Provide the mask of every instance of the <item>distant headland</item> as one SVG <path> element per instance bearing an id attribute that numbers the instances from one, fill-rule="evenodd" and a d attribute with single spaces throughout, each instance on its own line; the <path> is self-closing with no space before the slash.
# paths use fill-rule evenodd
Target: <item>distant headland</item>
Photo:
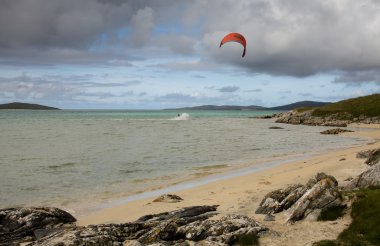
<path id="1" fill-rule="evenodd" d="M 12 102 L 14 103 L 0 104 L 0 110 L 3 109 L 15 109 L 32 110 L 61 110 L 58 108 L 52 107 L 36 104 L 23 103 L 17 102 Z"/>
<path id="2" fill-rule="evenodd" d="M 254 105 L 246 106 L 224 105 L 219 106 L 217 105 L 205 105 L 192 107 L 176 108 L 166 109 L 169 110 L 280 110 L 278 111 L 287 110 L 292 110 L 297 108 L 306 107 L 318 107 L 330 104 L 330 102 L 307 101 L 306 101 L 302 101 L 294 103 L 280 106 L 272 107 L 266 107 Z"/>

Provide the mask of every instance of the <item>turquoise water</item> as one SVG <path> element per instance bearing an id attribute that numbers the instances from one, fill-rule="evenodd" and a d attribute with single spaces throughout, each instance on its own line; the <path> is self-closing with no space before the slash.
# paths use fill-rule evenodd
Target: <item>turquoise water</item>
<path id="1" fill-rule="evenodd" d="M 194 179 L 233 168 L 254 165 L 263 160 L 280 157 L 354 145 L 360 143 L 361 139 L 322 135 L 318 133 L 327 127 L 281 125 L 284 129 L 274 130 L 267 127 L 278 125 L 271 120 L 254 119 L 249 117 L 275 113 L 262 111 L 186 111 L 189 115 L 189 120 L 173 120 L 182 111 L 145 111 L 91 110 L 33 111 L 22 110 L 18 111 L 0 111 L 0 207 L 23 206 L 55 206 L 72 209 L 86 202 L 99 203 L 176 183 Z"/>
<path id="2" fill-rule="evenodd" d="M 172 119 L 181 113 L 186 112 L 190 114 L 192 119 L 209 118 L 243 118 L 260 116 L 265 115 L 271 115 L 282 111 L 262 111 L 240 110 L 189 110 L 185 111 L 181 110 L 56 110 L 51 111 L 33 110 L 4 110 L 0 112 L 0 119 L 6 120 L 9 119 L 55 119 L 53 118 L 60 119 Z"/>

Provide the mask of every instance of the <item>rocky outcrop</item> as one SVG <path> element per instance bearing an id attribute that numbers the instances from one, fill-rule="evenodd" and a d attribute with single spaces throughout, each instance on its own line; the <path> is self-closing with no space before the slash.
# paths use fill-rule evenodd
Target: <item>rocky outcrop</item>
<path id="1" fill-rule="evenodd" d="M 362 115 L 358 117 L 353 117 L 351 114 L 343 112 L 344 113 L 337 113 L 328 115 L 323 117 L 313 116 L 313 110 L 309 110 L 301 112 L 294 110 L 287 112 L 281 113 L 275 116 L 277 124 L 278 123 L 297 124 L 325 126 L 344 127 L 351 123 L 380 124 L 380 117 L 369 117 Z"/>
<path id="2" fill-rule="evenodd" d="M 165 194 L 163 195 L 162 195 L 153 200 L 153 202 L 159 202 L 174 203 L 179 202 L 183 200 L 182 198 L 176 195 L 172 194 Z"/>
<path id="3" fill-rule="evenodd" d="M 0 210 L 0 245 L 6 245 L 20 243 L 26 241 L 35 240 L 48 234 L 62 230 L 62 225 L 65 224 L 75 222 L 76 220 L 73 216 L 66 212 L 57 208 L 37 207 L 33 207 L 29 208 L 12 208 Z"/>
<path id="4" fill-rule="evenodd" d="M 316 183 L 309 189 L 306 192 L 289 210 L 289 215 L 285 221 L 291 223 L 298 220 L 305 218 L 311 220 L 317 220 L 322 211 L 327 208 L 336 206 L 341 205 L 342 201 L 342 197 L 338 189 L 338 183 L 334 177 L 330 176 L 326 176 L 326 177 L 320 180 Z"/>
<path id="5" fill-rule="evenodd" d="M 288 210 L 289 215 L 286 222 L 293 222 L 307 217 L 311 220 L 316 220 L 321 212 L 328 207 L 339 205 L 342 201 L 341 195 L 338 190 L 338 182 L 333 176 L 327 175 L 324 173 L 318 173 L 307 182 L 306 185 L 293 185 L 286 188 L 273 191 L 267 194 L 260 203 L 259 207 L 255 212 L 259 214 L 269 214 L 281 212 L 285 210 Z"/>
<path id="6" fill-rule="evenodd" d="M 298 124 L 310 125 L 317 126 L 315 125 L 324 126 L 346 127 L 348 123 L 351 123 L 351 121 L 345 120 L 341 120 L 335 115 L 331 115 L 327 117 L 321 118 L 323 117 L 318 117 L 312 116 L 312 111 L 301 112 L 291 111 L 289 112 L 285 112 L 278 115 L 277 116 L 276 123 Z"/>
<path id="7" fill-rule="evenodd" d="M 380 162 L 380 150 L 379 148 L 377 149 L 373 149 L 361 151 L 357 153 L 356 157 L 359 158 L 366 159 L 365 163 L 370 166 L 372 166 Z"/>
<path id="8" fill-rule="evenodd" d="M 345 188 L 346 190 L 350 190 L 363 189 L 373 186 L 380 186 L 380 163 L 375 164 L 377 165 L 372 166 L 367 170 L 362 173 L 350 181 L 350 182 Z"/>
<path id="9" fill-rule="evenodd" d="M 109 224 L 93 225 L 82 227 L 69 224 L 71 226 L 64 226 L 64 223 L 71 223 L 74 218 L 66 213 L 56 212 L 61 210 L 50 208 L 45 208 L 45 211 L 54 211 L 54 216 L 43 214 L 37 216 L 39 221 L 51 221 L 40 223 L 35 222 L 25 223 L 29 226 L 23 225 L 22 226 L 24 217 L 30 215 L 29 209 L 25 208 L 17 214 L 8 211 L 5 216 L 1 217 L 2 225 L 2 237 L 4 231 L 15 234 L 19 228 L 26 227 L 31 231 L 29 224 L 36 224 L 36 228 L 42 228 L 46 230 L 46 226 L 55 225 L 59 221 L 51 218 L 60 217 L 58 230 L 54 230 L 37 238 L 30 237 L 26 238 L 26 234 L 19 235 L 15 241 L 10 238 L 1 237 L 1 242 L 5 245 L 11 245 L 23 242 L 30 241 L 28 245 L 55 246 L 76 245 L 161 245 L 192 245 L 196 242 L 202 245 L 230 245 L 240 240 L 239 238 L 249 235 L 257 236 L 261 232 L 268 230 L 259 224 L 254 220 L 248 217 L 240 215 L 229 215 L 213 221 L 211 217 L 217 214 L 216 210 L 217 206 L 195 206 L 184 208 L 169 212 L 143 216 L 134 222 L 118 224 Z M 18 240 L 23 236 L 25 240 Z M 32 214 L 38 214 L 34 210 Z M 24 221 L 35 221 L 29 219 Z"/>
<path id="10" fill-rule="evenodd" d="M 337 128 L 333 128 L 335 129 L 330 129 L 320 132 L 321 134 L 330 135 L 335 135 L 346 132 L 352 132 L 354 131 L 345 129 Z"/>
<path id="11" fill-rule="evenodd" d="M 305 191 L 304 186 L 300 184 L 294 185 L 288 187 L 284 189 L 280 189 L 270 192 L 264 197 L 259 206 L 254 213 L 258 214 L 268 214 L 277 213 L 287 209 L 293 205 L 303 194 Z"/>

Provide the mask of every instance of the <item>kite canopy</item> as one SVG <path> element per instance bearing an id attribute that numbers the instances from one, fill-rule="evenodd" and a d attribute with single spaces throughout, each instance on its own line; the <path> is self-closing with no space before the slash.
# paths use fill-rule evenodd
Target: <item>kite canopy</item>
<path id="1" fill-rule="evenodd" d="M 246 41 L 243 35 L 242 35 L 238 33 L 229 33 L 231 34 L 227 34 L 222 40 L 220 44 L 220 48 L 224 43 L 229 42 L 237 42 L 241 44 L 244 48 L 244 50 L 242 56 L 243 57 L 245 56 L 246 48 Z"/>

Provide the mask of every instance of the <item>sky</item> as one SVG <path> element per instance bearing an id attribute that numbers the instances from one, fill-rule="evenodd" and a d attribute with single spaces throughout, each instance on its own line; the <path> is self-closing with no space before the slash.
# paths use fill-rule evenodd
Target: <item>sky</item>
<path id="1" fill-rule="evenodd" d="M 0 0 L 0 103 L 19 102 L 37 103 L 67 109 L 157 109 L 205 105 L 256 105 L 270 107 L 306 100 L 331 102 L 380 92 L 380 1 L 375 0 L 196 0 L 27 0 Z M 243 47 L 234 41 L 219 47 L 221 39 L 230 32 L 238 32 L 245 36 L 247 43 L 246 56 L 242 58 Z"/>

